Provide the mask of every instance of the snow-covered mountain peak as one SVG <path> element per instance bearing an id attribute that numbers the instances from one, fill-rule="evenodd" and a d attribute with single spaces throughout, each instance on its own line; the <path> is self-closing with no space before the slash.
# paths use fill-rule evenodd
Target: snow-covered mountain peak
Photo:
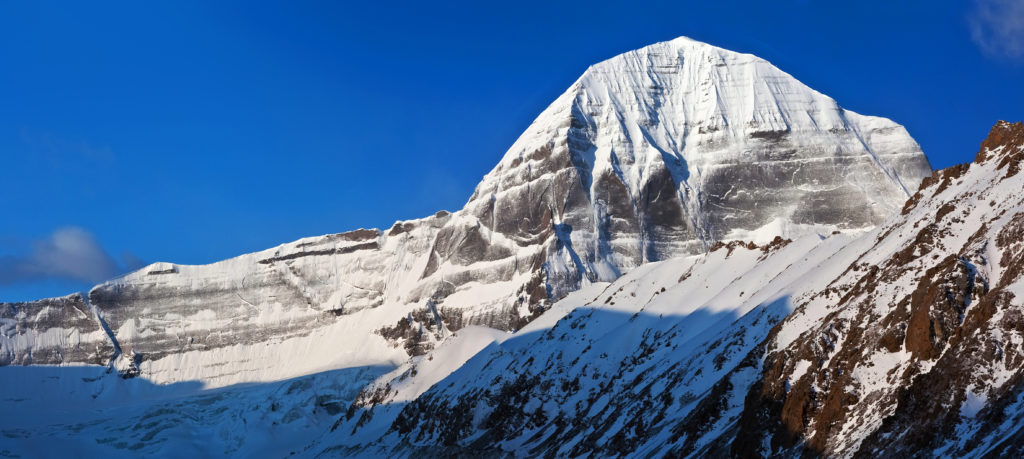
<path id="1" fill-rule="evenodd" d="M 652 45 L 614 57 L 589 68 L 580 79 L 581 96 L 594 104 L 615 102 L 622 113 L 641 115 L 645 112 L 666 115 L 658 119 L 632 119 L 642 124 L 668 123 L 674 126 L 676 134 L 687 134 L 682 128 L 703 128 L 706 133 L 725 128 L 734 130 L 733 135 L 769 131 L 785 131 L 813 121 L 817 128 L 825 131 L 847 126 L 839 107 L 834 100 L 809 88 L 765 60 L 749 54 L 741 54 L 688 39 L 678 39 Z"/>
<path id="2" fill-rule="evenodd" d="M 572 291 L 617 278 L 650 262 L 705 253 L 722 240 L 753 241 L 763 246 L 778 238 L 798 240 L 801 235 L 865 231 L 901 208 L 909 193 L 931 170 L 919 147 L 901 126 L 888 120 L 856 115 L 761 59 L 682 38 L 631 51 L 594 65 L 538 116 L 483 179 L 463 209 L 397 223 L 387 230 L 365 229 L 307 238 L 208 265 L 156 264 L 94 287 L 85 298 L 39 301 L 19 310 L 43 310 L 48 314 L 21 314 L 1 309 L 0 363 L 99 363 L 123 354 L 150 382 L 167 383 L 191 380 L 214 386 L 291 377 L 320 368 L 360 364 L 395 365 L 410 355 L 421 355 L 456 331 L 475 324 L 505 331 L 519 330 Z"/>
<path id="3" fill-rule="evenodd" d="M 732 52 L 683 37 L 627 52 L 594 65 L 536 119 L 477 188 L 467 207 L 487 226 L 524 240 L 536 235 L 500 225 L 502 219 L 515 222 L 547 219 L 566 224 L 574 250 L 585 252 L 581 277 L 606 280 L 647 261 L 703 252 L 716 241 L 735 239 L 769 241 L 776 236 L 794 237 L 813 232 L 857 230 L 874 226 L 897 209 L 932 168 L 904 127 L 883 118 L 861 116 L 845 110 L 835 102 L 757 56 Z"/>
<path id="4" fill-rule="evenodd" d="M 772 382 L 770 398 L 810 387 L 848 387 L 819 375 L 861 375 L 846 367 L 822 373 L 809 368 L 827 364 L 827 350 L 847 327 L 832 328 L 831 312 L 860 311 L 855 319 L 876 317 L 872 301 L 837 309 L 833 296 L 850 299 L 865 285 L 882 285 L 877 305 L 891 305 L 907 292 L 908 263 L 929 270 L 940 262 L 952 281 L 1019 279 L 1020 238 L 1019 198 L 1021 176 L 990 186 L 1015 172 L 1024 158 L 1004 160 L 1017 136 L 1012 125 L 1000 124 L 983 147 L 983 167 L 934 173 L 907 130 L 887 119 L 856 115 L 760 58 L 681 38 L 628 52 L 591 66 L 524 131 L 461 209 L 397 223 L 387 230 L 365 229 L 307 238 L 204 266 L 158 263 L 94 287 L 88 294 L 0 306 L 0 366 L 33 365 L 0 378 L 4 412 L 45 412 L 33 426 L 14 415 L 0 433 L 30 446 L 57 440 L 125 454 L 189 454 L 171 439 L 193 427 L 180 419 L 202 419 L 205 426 L 229 422 L 212 443 L 192 445 L 207 454 L 268 454 L 405 455 L 442 445 L 433 455 L 531 450 L 552 455 L 722 454 L 740 427 L 759 435 L 758 423 L 742 420 L 744 400 L 767 400 L 746 393 L 756 381 Z M 929 256 L 933 243 L 945 237 L 945 253 L 977 230 L 971 214 L 987 218 L 996 242 L 967 248 L 1002 247 L 984 259 L 1006 261 L 1006 267 Z M 898 314 L 879 331 L 928 330 L 928 315 L 920 313 L 910 322 Z M 47 409 L 66 404 L 73 414 L 57 434 Z M 264 451 L 261 442 L 288 437 L 303 450 Z M 906 349 L 928 358 L 928 340 L 910 335 Z M 871 265 L 886 264 L 890 278 L 877 278 Z M 771 349 L 791 349 L 772 363 Z M 899 347 L 900 337 L 888 337 L 885 346 Z M 956 192 L 964 211 L 947 201 Z M 825 415 L 814 428 L 835 424 Z M 943 217 L 952 229 L 938 233 Z M 940 320 L 958 317 L 943 309 Z M 865 396 L 864 413 L 875 408 Z M 43 369 L 37 365 L 78 365 Z"/>

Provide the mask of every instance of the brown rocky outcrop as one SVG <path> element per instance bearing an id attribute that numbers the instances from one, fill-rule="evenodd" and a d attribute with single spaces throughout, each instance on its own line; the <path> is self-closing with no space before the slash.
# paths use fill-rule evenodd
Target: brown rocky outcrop
<path id="1" fill-rule="evenodd" d="M 1024 124 L 1000 122 L 993 127 L 974 163 L 938 171 L 925 181 L 900 214 L 879 236 L 872 251 L 881 252 L 894 241 L 901 241 L 894 254 L 863 274 L 854 266 L 832 284 L 842 293 L 838 302 L 824 306 L 830 312 L 789 346 L 766 353 L 759 380 L 749 390 L 737 434 L 731 453 L 742 457 L 764 453 L 763 444 L 771 444 L 770 451 L 832 456 L 928 456 L 939 450 L 973 455 L 992 445 L 996 424 L 1024 417 L 1010 409 L 1010 399 L 1022 390 L 1021 375 L 1024 370 L 1024 352 L 1007 337 L 1024 337 L 1024 306 L 1007 287 L 1022 282 L 1024 216 L 1003 210 L 1024 206 L 1024 195 L 1004 194 L 1024 157 Z M 997 440 L 998 451 L 1018 451 L 1022 443 L 1020 435 Z M 881 382 L 865 378 L 881 361 L 888 365 Z M 787 380 L 799 362 L 810 362 L 810 368 L 796 381 Z M 990 401 L 979 413 L 975 407 L 979 397 Z"/>

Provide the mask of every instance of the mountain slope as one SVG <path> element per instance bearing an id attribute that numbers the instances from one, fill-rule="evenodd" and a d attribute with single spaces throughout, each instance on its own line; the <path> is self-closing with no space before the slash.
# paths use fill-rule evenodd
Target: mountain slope
<path id="1" fill-rule="evenodd" d="M 413 359 L 404 372 L 392 372 L 366 388 L 332 431 L 308 450 L 324 454 L 475 454 L 529 456 L 621 455 L 714 456 L 814 455 L 871 457 L 1020 455 L 1024 420 L 1024 324 L 1020 296 L 1024 291 L 1024 174 L 1024 124 L 998 123 L 983 144 L 975 162 L 935 172 L 895 216 L 879 227 L 860 235 L 807 236 L 790 242 L 779 239 L 766 246 L 736 243 L 717 246 L 707 254 L 644 265 L 603 288 L 579 291 L 585 298 L 558 303 L 532 327 L 486 347 L 444 378 L 414 370 L 433 361 Z M 407 388 L 426 386 L 416 378 L 427 378 L 433 386 L 410 397 Z"/>
<path id="2" fill-rule="evenodd" d="M 738 437 L 763 438 L 776 451 L 799 447 L 832 455 L 916 455 L 924 451 L 955 455 L 1019 455 L 1022 442 L 1019 429 L 1024 419 L 1020 404 L 1024 333 L 1021 319 L 1024 284 L 1024 257 L 1020 238 L 1024 222 L 1024 176 L 1018 174 L 1024 155 L 1024 124 L 1000 122 L 992 130 L 973 163 L 938 171 L 922 185 L 900 215 L 882 231 L 851 269 L 787 319 L 767 348 L 761 381 L 750 388 L 747 407 Z M 804 360 L 812 363 L 789 390 L 780 390 L 777 377 Z"/>
<path id="3" fill-rule="evenodd" d="M 793 296 L 799 296 L 801 280 L 810 286 L 830 272 L 818 268 L 852 239 L 840 234 L 824 240 L 813 234 L 788 244 L 782 240 L 767 246 L 739 243 L 720 246 L 707 254 L 648 264 L 601 288 L 565 312 L 562 301 L 539 320 L 551 323 L 533 326 L 479 352 L 457 370 L 411 401 L 392 402 L 391 396 L 404 383 L 402 376 L 370 385 L 319 447 L 328 452 L 410 455 L 437 450 L 466 454 L 516 452 L 520 455 L 559 455 L 645 453 L 665 454 L 677 436 L 670 424 L 692 413 L 700 418 L 698 401 L 722 378 L 727 376 L 790 310 Z M 418 371 L 406 371 L 404 379 L 420 377 Z M 430 364 L 422 358 L 412 366 Z M 562 312 L 561 319 L 548 316 Z M 444 345 L 434 352 L 445 353 Z"/>
<path id="4" fill-rule="evenodd" d="M 769 241 L 776 235 L 791 237 L 817 230 L 872 228 L 899 207 L 931 167 L 903 128 L 885 119 L 861 116 L 841 109 L 835 101 L 811 89 L 762 59 L 682 38 L 632 51 L 592 66 L 528 128 L 493 171 L 484 178 L 466 207 L 484 226 L 523 242 L 556 235 L 561 243 L 545 261 L 548 288 L 558 295 L 593 280 L 608 281 L 645 262 L 704 252 L 716 241 L 730 239 Z"/>

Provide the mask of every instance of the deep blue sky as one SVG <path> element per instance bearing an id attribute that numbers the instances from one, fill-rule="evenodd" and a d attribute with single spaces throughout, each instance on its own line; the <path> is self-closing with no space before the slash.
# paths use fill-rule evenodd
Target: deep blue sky
<path id="1" fill-rule="evenodd" d="M 759 55 L 855 112 L 889 117 L 906 126 L 938 169 L 971 159 L 994 120 L 1024 118 L 1024 61 L 1019 14 L 1006 0 L 975 2 L 698 2 L 676 1 L 643 3 L 634 1 L 470 3 L 444 7 L 397 2 L 183 2 L 62 5 L 40 2 L 4 2 L 0 14 L 0 302 L 64 294 L 142 262 L 207 263 L 307 236 L 366 227 L 389 227 L 395 220 L 421 217 L 442 209 L 457 209 L 525 127 L 589 65 L 634 48 L 684 35 L 730 49 Z"/>

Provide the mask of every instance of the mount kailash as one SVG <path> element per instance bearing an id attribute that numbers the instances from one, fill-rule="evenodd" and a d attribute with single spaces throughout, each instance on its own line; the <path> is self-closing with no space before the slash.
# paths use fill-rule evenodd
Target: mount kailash
<path id="1" fill-rule="evenodd" d="M 0 423 L 0 451 L 46 454 L 66 446 L 104 454 L 304 455 L 709 455 L 1008 454 L 1016 448 L 1021 337 L 1014 318 L 1020 315 L 1017 222 L 1021 207 L 1021 125 L 998 123 L 973 164 L 934 173 L 907 130 L 889 120 L 852 113 L 763 60 L 679 37 L 594 64 L 533 122 L 480 183 L 463 209 L 396 224 L 387 230 L 362 230 L 310 238 L 205 266 L 158 263 L 69 297 L 0 305 L 0 374 L 5 412 L 25 414 Z M 206 436 L 203 425 L 221 428 Z"/>

